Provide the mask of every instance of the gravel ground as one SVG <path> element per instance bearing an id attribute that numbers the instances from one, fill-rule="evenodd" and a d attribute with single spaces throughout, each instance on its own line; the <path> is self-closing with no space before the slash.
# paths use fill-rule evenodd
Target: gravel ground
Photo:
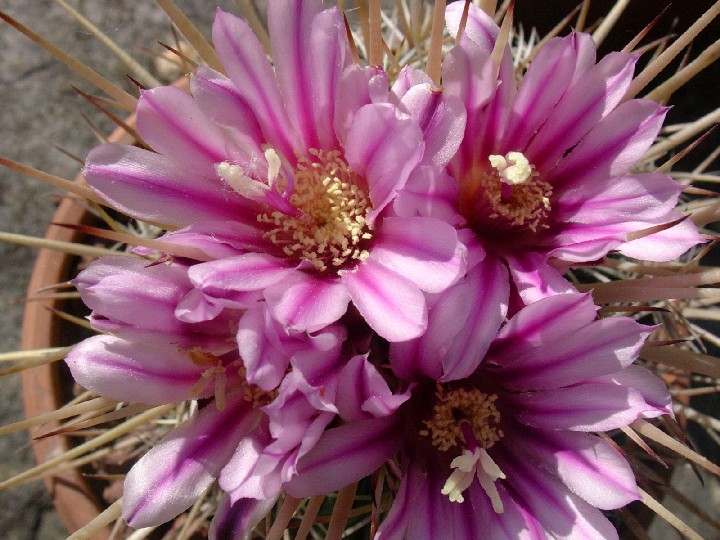
<path id="1" fill-rule="evenodd" d="M 96 114 L 71 88 L 72 84 L 91 91 L 89 85 L 9 26 L 0 22 L 0 154 L 66 178 L 73 178 L 79 169 L 79 163 L 53 147 L 58 146 L 73 155 L 84 156 L 97 141 L 81 119 L 80 110 L 90 115 L 105 132 L 112 126 Z M 68 0 L 125 49 L 147 66 L 152 63 L 148 50 L 160 51 L 156 39 L 171 41 L 167 19 L 151 0 Z M 0 8 L 115 81 L 123 80 L 125 71 L 119 62 L 52 0 L 0 0 Z M 36 482 L 7 492 L 0 492 L 0 530 L 5 540 L 56 540 L 67 536 L 41 484 Z M 59 193 L 53 189 L 0 168 L 0 230 L 33 235 L 41 235 L 58 201 Z M 0 289 L 0 352 L 18 348 L 22 306 L 19 301 L 24 295 L 35 251 L 0 242 L 0 269 L 3 285 Z M 34 465 L 26 434 L 0 437 L 0 480 Z M 0 377 L 0 426 L 23 418 L 18 377 Z M 717 517 L 720 490 L 703 490 L 691 472 L 679 471 L 676 475 L 684 493 L 692 493 Z M 213 13 L 204 2 L 188 0 L 175 1 L 207 34 Z M 652 538 L 663 539 L 677 537 L 673 531 L 659 524 L 652 532 Z M 717 531 L 699 526 L 698 530 L 707 538 L 718 538 Z M 217 3 L 232 11 L 232 0 Z"/>

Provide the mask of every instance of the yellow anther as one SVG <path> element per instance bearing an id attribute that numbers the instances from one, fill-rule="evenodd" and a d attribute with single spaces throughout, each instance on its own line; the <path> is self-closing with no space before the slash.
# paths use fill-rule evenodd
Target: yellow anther
<path id="1" fill-rule="evenodd" d="M 443 386 L 438 385 L 436 395 L 437 401 L 433 409 L 431 418 L 422 421 L 427 429 L 421 429 L 420 435 L 430 437 L 433 445 L 443 452 L 461 443 L 465 442 L 460 425 L 461 420 L 466 421 L 470 426 L 478 444 L 483 448 L 489 449 L 505 435 L 499 426 L 501 416 L 495 405 L 498 395 L 488 395 L 475 388 L 470 389 L 458 388 L 447 391 Z"/>
<path id="2" fill-rule="evenodd" d="M 550 199 L 553 190 L 551 185 L 540 179 L 533 166 L 521 152 L 509 152 L 505 156 L 497 155 L 488 156 L 492 170 L 480 173 L 478 184 L 491 208 L 491 213 L 487 216 L 492 219 L 503 219 L 515 226 L 524 226 L 535 232 L 539 226 L 547 227 L 541 222 L 550 214 Z"/>
<path id="3" fill-rule="evenodd" d="M 327 152 L 311 149 L 308 156 L 300 158 L 296 169 L 294 191 L 287 200 L 302 213 L 299 217 L 290 217 L 279 211 L 258 215 L 258 222 L 276 226 L 264 234 L 264 238 L 279 246 L 286 256 L 309 262 L 320 272 L 327 270 L 328 265 L 340 266 L 353 260 L 365 260 L 367 251 L 360 243 L 372 240 L 372 235 L 365 218 L 372 209 L 370 199 L 357 184 L 360 179 L 349 168 L 338 151 Z M 276 175 L 279 169 L 274 162 L 270 165 Z M 287 183 L 280 179 L 278 185 Z M 267 162 L 271 163 L 272 154 Z"/>

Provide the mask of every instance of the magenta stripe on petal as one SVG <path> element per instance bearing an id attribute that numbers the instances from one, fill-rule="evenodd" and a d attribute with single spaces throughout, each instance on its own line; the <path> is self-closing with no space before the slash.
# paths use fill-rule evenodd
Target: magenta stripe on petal
<path id="1" fill-rule="evenodd" d="M 126 340 L 110 335 L 100 335 L 86 339 L 72 349 L 65 359 L 75 379 L 81 386 L 115 400 L 151 404 L 158 404 L 184 400 L 193 397 L 189 392 L 200 380 L 204 368 L 196 365 L 192 362 L 188 352 L 178 348 L 171 338 L 164 343 L 159 340 L 151 345 Z M 129 384 L 118 384 L 119 380 L 126 380 Z"/>
<path id="2" fill-rule="evenodd" d="M 427 327 L 427 308 L 423 293 L 413 282 L 382 265 L 371 258 L 359 263 L 356 269 L 345 272 L 342 276 L 342 282 L 357 309 L 372 328 L 381 336 L 390 341 L 403 341 L 417 337 L 423 333 Z"/>
<path id="3" fill-rule="evenodd" d="M 318 142 L 314 127 L 312 104 L 310 92 L 312 85 L 310 66 L 306 64 L 307 59 L 308 45 L 307 41 L 313 29 L 312 24 L 314 16 L 322 10 L 322 0 L 293 1 L 275 0 L 268 5 L 268 21 L 277 81 L 286 104 L 288 113 L 302 139 L 300 146 L 306 148 L 318 148 Z"/>
<path id="4" fill-rule="evenodd" d="M 241 397 L 230 401 L 224 411 L 218 411 L 213 403 L 209 404 L 199 415 L 171 431 L 161 442 L 147 453 L 132 467 L 125 480 L 123 495 L 123 516 L 129 525 L 135 528 L 159 525 L 171 519 L 194 503 L 219 474 L 232 455 L 238 443 L 249 431 L 255 423 L 251 405 Z"/>
<path id="5" fill-rule="evenodd" d="M 596 507 L 605 510 L 619 508 L 640 498 L 632 469 L 620 452 L 598 436 L 584 433 L 539 431 L 522 429 L 513 434 L 514 446 L 529 461 L 554 474 L 574 493 Z"/>
<path id="6" fill-rule="evenodd" d="M 327 277 L 310 275 L 300 271 L 294 271 L 283 279 L 265 289 L 264 295 L 271 313 L 289 331 L 314 332 L 338 320 L 346 311 L 350 300 L 349 296 L 340 280 L 334 277 Z"/>
<path id="7" fill-rule="evenodd" d="M 527 511 L 533 518 L 538 520 L 547 532 L 543 538 L 552 534 L 552 538 L 571 540 L 579 539 L 608 540 L 618 539 L 616 530 L 600 511 L 570 492 L 558 481 L 536 466 L 511 452 L 499 453 L 495 459 L 509 480 L 503 482 L 517 503 Z"/>
<path id="8" fill-rule="evenodd" d="M 389 104 L 384 103 L 367 105 L 361 108 L 354 117 L 345 141 L 346 157 L 351 168 L 366 179 L 373 210 L 367 218 L 371 221 L 390 202 L 405 184 L 410 173 L 420 162 L 424 150 L 422 134 L 414 120 Z"/>
<path id="9" fill-rule="evenodd" d="M 249 253 L 238 256 L 195 265 L 189 269 L 188 275 L 193 284 L 207 294 L 221 299 L 226 291 L 250 291 L 262 289 L 286 277 L 294 271 L 293 267 L 288 267 L 283 260 L 265 254 L 253 253 Z"/>
<path id="10" fill-rule="evenodd" d="M 522 423 L 542 429 L 553 430 L 596 431 L 607 431 L 628 425 L 648 411 L 654 410 L 643 399 L 639 392 L 634 389 L 610 383 L 601 383 L 589 382 L 570 387 L 554 388 L 550 390 L 517 394 L 512 397 L 516 408 L 516 416 Z"/>
<path id="11" fill-rule="evenodd" d="M 136 218 L 176 226 L 184 226 L 194 222 L 222 219 L 229 219 L 242 214 L 247 206 L 241 198 L 227 192 L 216 178 L 201 178 L 196 171 L 183 168 L 167 157 L 135 147 L 116 144 L 104 144 L 95 148 L 89 153 L 83 173 L 89 185 L 116 208 Z"/>
<path id="12" fill-rule="evenodd" d="M 230 495 L 224 494 L 218 506 L 218 510 L 212 520 L 208 534 L 208 540 L 223 540 L 245 538 L 250 532 L 272 509 L 276 501 L 275 498 L 264 500 L 245 498 L 232 501 Z"/>
<path id="13" fill-rule="evenodd" d="M 569 329 L 564 340 L 558 340 L 539 346 L 518 340 L 512 350 L 512 354 L 503 359 L 496 372 L 505 387 L 514 391 L 544 390 L 578 383 L 591 378 L 615 373 L 630 365 L 636 358 L 647 337 L 653 331 L 653 327 L 646 327 L 627 317 L 616 317 L 607 319 L 594 321 L 586 326 Z"/>
<path id="14" fill-rule="evenodd" d="M 137 108 L 137 128 L 143 138 L 153 149 L 182 164 L 186 168 L 206 174 L 212 174 L 214 164 L 226 160 L 225 142 L 218 129 L 202 112 L 191 96 L 181 89 L 173 87 L 160 87 L 142 91 Z"/>
<path id="15" fill-rule="evenodd" d="M 295 140 L 272 68 L 257 38 L 247 24 L 239 18 L 218 9 L 212 31 L 213 42 L 225 68 L 238 91 L 250 105 L 260 123 L 267 142 L 280 150 L 287 159 L 294 159 Z"/>
<path id="16" fill-rule="evenodd" d="M 397 418 L 387 417 L 354 422 L 326 430 L 313 449 L 300 459 L 297 467 L 298 475 L 287 484 L 286 489 L 289 494 L 298 497 L 305 497 L 330 493 L 358 480 L 371 473 L 397 450 L 402 432 L 398 429 Z"/>

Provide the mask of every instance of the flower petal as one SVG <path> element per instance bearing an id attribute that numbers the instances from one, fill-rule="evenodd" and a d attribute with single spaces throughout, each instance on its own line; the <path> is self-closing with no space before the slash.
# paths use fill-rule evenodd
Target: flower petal
<path id="1" fill-rule="evenodd" d="M 256 421 L 250 403 L 241 398 L 229 402 L 223 411 L 218 411 L 214 404 L 210 404 L 194 418 L 171 431 L 161 442 L 142 457 L 132 468 L 126 477 L 123 493 L 123 517 L 131 527 L 136 528 L 159 525 L 171 519 L 197 501 L 207 487 L 213 482 L 232 455 L 238 443 L 249 431 Z"/>
<path id="2" fill-rule="evenodd" d="M 291 120 L 301 138 L 302 148 L 331 148 L 336 146 L 333 124 L 335 95 L 341 72 L 348 62 L 349 53 L 342 14 L 335 8 L 324 11 L 322 0 L 301 1 L 273 1 L 268 4 L 268 20 L 277 80 Z"/>
<path id="3" fill-rule="evenodd" d="M 298 476 L 292 479 L 286 486 L 286 491 L 294 497 L 305 497 L 330 493 L 364 477 L 372 472 L 394 453 L 398 448 L 401 432 L 398 428 L 398 418 L 392 416 L 354 422 L 326 430 L 317 443 L 298 463 Z"/>
<path id="4" fill-rule="evenodd" d="M 650 173 L 609 178 L 599 182 L 584 184 L 573 189 L 564 191 L 555 209 L 558 221 L 598 225 L 635 221 L 650 220 L 666 216 L 672 210 L 683 187 L 666 175 Z"/>
<path id="5" fill-rule="evenodd" d="M 194 222 L 222 219 L 230 220 L 246 211 L 247 205 L 244 200 L 226 191 L 214 175 L 204 179 L 194 170 L 184 168 L 165 156 L 131 146 L 116 144 L 104 144 L 95 148 L 89 153 L 83 173 L 87 183 L 115 208 L 135 218 L 175 226 L 185 226 Z"/>
<path id="6" fill-rule="evenodd" d="M 210 296 L 222 299 L 228 291 L 247 291 L 260 290 L 279 281 L 294 272 L 293 268 L 286 265 L 285 261 L 263 253 L 247 253 L 242 255 L 195 265 L 188 270 L 188 276 L 194 285 Z"/>
<path id="7" fill-rule="evenodd" d="M 409 89 L 402 98 L 401 102 L 416 121 L 422 131 L 425 142 L 425 150 L 422 163 L 437 166 L 443 166 L 447 164 L 457 151 L 463 137 L 466 119 L 465 109 L 462 102 L 457 96 L 436 89 L 430 84 L 419 84 Z"/>
<path id="8" fill-rule="evenodd" d="M 667 109 L 652 101 L 636 99 L 625 102 L 617 107 L 579 142 L 568 156 L 559 162 L 558 166 L 547 173 L 546 178 L 556 189 L 565 189 L 605 178 L 625 175 L 632 166 L 643 156 L 654 140 L 662 124 Z"/>
<path id="9" fill-rule="evenodd" d="M 346 312 L 350 297 L 340 279 L 309 275 L 301 271 L 293 271 L 284 279 L 266 288 L 264 294 L 268 307 L 274 318 L 289 331 L 296 332 L 314 332 L 338 320 Z"/>
<path id="10" fill-rule="evenodd" d="M 355 421 L 371 417 L 379 417 L 391 415 L 410 396 L 406 395 L 396 395 L 392 393 L 383 377 L 364 355 L 357 355 L 350 359 L 338 374 L 337 381 L 337 395 L 335 401 L 339 414 L 345 421 Z"/>
<path id="11" fill-rule="evenodd" d="M 601 382 L 611 382 L 615 384 L 626 386 L 638 391 L 646 403 L 654 409 L 643 414 L 643 418 L 650 418 L 665 414 L 672 414 L 672 401 L 665 383 L 657 376 L 646 368 L 636 365 L 632 365 L 619 372 L 603 377 L 599 377 L 594 380 Z"/>
<path id="12" fill-rule="evenodd" d="M 419 339 L 391 344 L 390 361 L 394 371 L 402 379 L 410 381 L 425 377 L 446 381 L 464 378 L 476 370 L 507 313 L 509 290 L 507 271 L 502 263 L 493 257 L 487 257 L 468 272 L 467 276 L 440 295 L 432 299 L 429 309 L 428 329 Z"/>
<path id="13" fill-rule="evenodd" d="M 248 533 L 271 511 L 277 499 L 262 499 L 242 498 L 233 501 L 226 493 L 221 499 L 216 513 L 211 522 L 208 534 L 209 540 L 221 540 L 245 538 Z"/>
<path id="14" fill-rule="evenodd" d="M 289 121 L 273 70 L 256 36 L 244 21 L 230 14 L 218 9 L 212 31 L 213 42 L 224 67 L 237 90 L 255 113 L 267 143 L 276 148 L 288 159 L 294 159 L 293 150 L 300 147 Z"/>
<path id="15" fill-rule="evenodd" d="M 342 282 L 354 304 L 362 316 L 377 333 L 389 341 L 404 341 L 421 335 L 427 327 L 427 306 L 422 292 L 414 283 L 370 258 L 360 263 L 355 269 L 342 273 Z"/>
<path id="16" fill-rule="evenodd" d="M 607 431 L 628 425 L 645 413 L 655 411 L 653 407 L 647 404 L 639 392 L 630 387 L 604 382 L 587 382 L 574 386 L 514 395 L 511 399 L 514 403 L 516 417 L 524 424 L 546 430 L 599 431 Z"/>
<path id="17" fill-rule="evenodd" d="M 525 455 L 528 462 L 533 462 L 542 470 L 553 472 L 574 493 L 595 507 L 605 510 L 619 508 L 640 498 L 632 469 L 620 452 L 596 435 L 571 432 L 551 432 L 522 429 L 513 434 L 513 446 Z"/>
<path id="18" fill-rule="evenodd" d="M 701 236 L 692 221 L 688 219 L 669 228 L 642 238 L 618 245 L 617 250 L 626 256 L 658 262 L 671 261 L 679 257 L 689 249 L 708 240 Z M 669 223 L 680 218 L 682 214 L 672 212 L 662 222 Z"/>
<path id="19" fill-rule="evenodd" d="M 618 538 L 616 530 L 600 511 L 566 489 L 560 482 L 544 471 L 512 452 L 508 452 L 497 456 L 498 463 L 509 480 L 503 482 L 513 498 L 522 509 L 538 521 L 547 532 L 542 538 L 548 537 L 569 540 L 581 539 L 594 540 L 610 540 Z"/>
<path id="20" fill-rule="evenodd" d="M 356 114 L 345 141 L 345 156 L 351 169 L 364 178 L 367 184 L 373 209 L 366 218 L 371 222 L 394 197 L 405 184 L 411 171 L 420 163 L 424 149 L 422 134 L 415 121 L 390 104 L 372 104 L 362 107 Z"/>
<path id="21" fill-rule="evenodd" d="M 214 164 L 227 160 L 227 148 L 226 141 L 217 127 L 200 109 L 197 104 L 187 92 L 175 87 L 164 86 L 148 90 L 143 90 L 137 108 L 137 129 L 145 141 L 155 150 L 190 170 L 210 178 L 214 176 Z"/>
<path id="22" fill-rule="evenodd" d="M 520 252 L 512 255 L 506 255 L 507 263 L 515 285 L 523 301 L 527 305 L 549 296 L 576 291 L 571 284 L 563 277 L 559 271 L 548 265 L 546 256 L 538 253 L 528 252 Z"/>
<path id="23" fill-rule="evenodd" d="M 371 252 L 371 258 L 401 275 L 411 280 L 424 291 L 436 294 L 447 288 L 464 270 L 465 264 L 462 247 L 459 243 L 456 231 L 451 225 L 437 219 L 424 217 L 387 217 L 382 220 L 382 225 Z"/>
<path id="24" fill-rule="evenodd" d="M 574 32 L 563 38 L 553 38 L 543 46 L 535 59 L 530 63 L 510 109 L 506 131 L 499 146 L 499 153 L 510 151 L 525 151 L 528 143 L 551 114 L 555 106 L 560 100 L 572 81 L 576 70 L 577 54 L 579 35 Z"/>
<path id="25" fill-rule="evenodd" d="M 585 326 L 580 326 L 574 321 L 564 318 L 558 324 L 564 321 L 566 325 L 566 334 L 563 340 L 554 340 L 542 346 L 519 340 L 504 345 L 514 352 L 497 360 L 498 366 L 495 372 L 502 382 L 503 386 L 514 391 L 545 390 L 571 385 L 591 378 L 615 373 L 630 365 L 637 357 L 640 350 L 653 328 L 644 326 L 627 317 L 615 317 L 594 321 Z"/>
<path id="26" fill-rule="evenodd" d="M 423 216 L 437 218 L 456 227 L 466 220 L 458 213 L 457 200 L 459 189 L 457 181 L 447 174 L 444 169 L 424 166 L 416 169 L 410 176 L 405 186 L 398 194 L 393 203 L 393 212 L 400 217 Z"/>
<path id="27" fill-rule="evenodd" d="M 538 134 L 529 145 L 526 152 L 527 157 L 541 172 L 553 167 L 566 150 L 573 147 L 588 131 L 602 120 L 619 104 L 631 81 L 638 56 L 619 52 L 612 52 L 605 56 L 594 66 L 587 70 L 577 82 L 571 86 L 558 103 Z M 594 45 L 590 39 L 593 54 Z"/>
<path id="28" fill-rule="evenodd" d="M 129 341 L 110 335 L 98 335 L 87 339 L 75 346 L 65 359 L 75 380 L 86 389 L 94 391 L 103 396 L 120 401 L 154 404 L 170 403 L 196 397 L 193 393 L 193 388 L 201 379 L 205 368 L 193 363 L 188 351 L 181 349 L 170 339 L 160 337 L 153 343 Z M 124 380 L 124 384 L 117 383 Z"/>

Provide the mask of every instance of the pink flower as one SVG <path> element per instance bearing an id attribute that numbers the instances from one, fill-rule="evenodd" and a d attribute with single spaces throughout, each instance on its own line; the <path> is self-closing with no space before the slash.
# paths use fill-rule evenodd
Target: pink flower
<path id="1" fill-rule="evenodd" d="M 570 293 L 549 297 L 523 308 L 503 327 L 487 352 L 477 349 L 473 369 L 466 374 L 448 374 L 440 356 L 420 358 L 415 353 L 392 346 L 390 364 L 410 388 L 410 398 L 393 413 L 383 417 L 360 420 L 327 430 L 312 450 L 298 462 L 298 474 L 285 488 L 293 496 L 307 496 L 336 489 L 368 474 L 399 451 L 399 461 L 388 468 L 402 475 L 390 510 L 378 531 L 377 538 L 615 538 L 616 531 L 600 510 L 616 509 L 640 497 L 631 468 L 617 449 L 596 434 L 630 424 L 639 417 L 654 417 L 670 412 L 670 398 L 664 384 L 644 368 L 632 364 L 651 329 L 623 316 L 599 320 L 590 296 Z M 465 320 L 457 319 L 444 327 L 453 336 Z"/>
<path id="2" fill-rule="evenodd" d="M 334 323 L 311 335 L 267 331 L 265 322 L 277 324 L 265 316 L 263 304 L 244 312 L 227 309 L 211 321 L 183 322 L 176 317 L 179 303 L 193 290 L 185 267 L 174 263 L 149 266 L 143 259 L 118 256 L 96 260 L 74 280 L 84 302 L 93 309 L 91 322 L 96 329 L 111 332 L 85 339 L 65 358 L 75 380 L 84 387 L 114 400 L 154 405 L 198 399 L 199 410 L 175 428 L 133 466 L 126 478 L 123 497 L 124 519 L 135 528 L 162 524 L 192 505 L 209 485 L 217 479 L 227 494 L 227 507 L 219 514 L 217 527 L 227 527 L 227 518 L 248 528 L 273 505 L 284 482 L 296 474 L 296 461 L 310 449 L 337 412 L 334 389 L 337 383 L 329 377 L 345 365 L 341 352 L 350 348 L 344 327 Z"/>
<path id="3" fill-rule="evenodd" d="M 459 207 L 470 228 L 492 257 L 506 265 L 525 304 L 551 294 L 573 290 L 561 274 L 569 266 L 597 261 L 613 249 L 631 257 L 657 261 L 671 261 L 702 240 L 691 222 L 685 221 L 640 239 L 631 239 L 631 233 L 674 223 L 684 216 L 672 210 L 682 187 L 666 175 L 631 171 L 657 136 L 667 109 L 654 102 L 641 99 L 622 100 L 633 76 L 637 55 L 613 51 L 598 62 L 591 35 L 574 32 L 563 38 L 555 38 L 546 43 L 531 63 L 516 89 L 516 76 L 508 49 L 497 67 L 491 57 L 499 27 L 483 12 L 472 5 L 466 27 L 459 43 L 446 56 L 443 68 L 443 85 L 446 92 L 459 97 L 465 105 L 468 117 L 462 144 L 448 167 L 460 186 Z M 446 9 L 450 34 L 456 35 L 463 6 L 456 2 Z M 494 75 L 499 68 L 499 84 Z"/>
<path id="4" fill-rule="evenodd" d="M 401 98 L 389 91 L 384 73 L 376 67 L 362 68 L 351 63 L 343 18 L 337 7 L 325 11 L 320 0 L 270 2 L 268 10 L 274 69 L 247 23 L 219 10 L 213 28 L 213 41 L 228 76 L 202 67 L 191 77 L 191 95 L 173 86 L 143 91 L 137 109 L 137 129 L 154 152 L 122 145 L 102 145 L 89 154 L 84 173 L 89 185 L 114 206 L 135 217 L 185 229 L 167 234 L 163 240 L 213 250 L 208 261 L 193 264 L 188 274 L 197 292 L 186 302 L 185 321 L 212 318 L 223 308 L 243 307 L 237 299 L 254 293 L 267 303 L 271 315 L 289 331 L 315 331 L 340 319 L 351 301 L 377 333 L 394 342 L 418 336 L 427 328 L 427 309 L 423 292 L 438 293 L 464 272 L 464 250 L 452 225 L 433 215 L 400 218 L 393 210 L 393 201 L 412 176 L 439 177 L 460 141 L 465 116 L 459 100 L 442 95 L 424 81 L 407 89 Z"/>

